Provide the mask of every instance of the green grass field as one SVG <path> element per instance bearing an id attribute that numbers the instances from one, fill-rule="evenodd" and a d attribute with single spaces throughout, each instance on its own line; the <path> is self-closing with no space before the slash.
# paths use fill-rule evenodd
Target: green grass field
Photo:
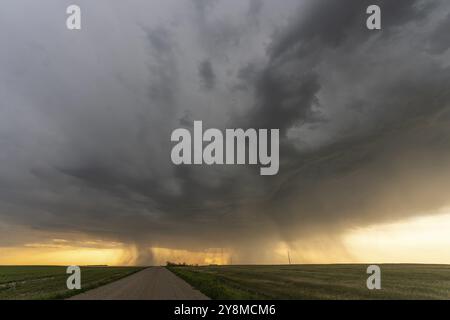
<path id="1" fill-rule="evenodd" d="M 143 269 L 139 267 L 81 267 L 81 278 L 82 290 L 67 290 L 66 281 L 70 275 L 66 273 L 66 267 L 58 266 L 0 266 L 0 299 L 62 299 L 119 279 Z"/>
<path id="2" fill-rule="evenodd" d="M 212 299 L 450 299 L 450 265 L 430 265 L 380 264 L 382 290 L 368 290 L 366 286 L 367 275 L 366 271 L 367 265 L 358 265 L 291 265 L 269 266 L 217 266 L 195 267 L 169 267 L 170 270 Z"/>

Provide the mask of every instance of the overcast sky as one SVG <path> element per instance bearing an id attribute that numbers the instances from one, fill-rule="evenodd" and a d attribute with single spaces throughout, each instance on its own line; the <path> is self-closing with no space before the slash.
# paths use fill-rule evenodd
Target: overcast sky
<path id="1" fill-rule="evenodd" d="M 304 0 L 142 0 L 122 1 L 8 0 L 1 3 L 0 24 L 0 247 L 14 247 L 61 237 L 74 242 L 80 237 L 125 243 L 145 252 L 147 247 L 195 250 L 224 247 L 233 249 L 238 260 L 254 262 L 266 254 L 264 247 L 282 240 L 289 245 L 312 235 L 333 236 L 351 228 L 432 214 L 450 205 L 450 1 Z M 277 176 L 260 176 L 256 166 L 174 166 L 170 158 L 172 130 L 181 127 L 190 129 L 194 120 L 201 120 L 206 128 L 280 128 L 280 170 Z M 66 30 L 66 6 L 76 2 L 82 9 L 82 31 Z M 382 10 L 382 31 L 369 31 L 366 27 L 366 7 L 378 3 Z M 137 262 L 151 264 L 152 256 L 144 252 Z"/>

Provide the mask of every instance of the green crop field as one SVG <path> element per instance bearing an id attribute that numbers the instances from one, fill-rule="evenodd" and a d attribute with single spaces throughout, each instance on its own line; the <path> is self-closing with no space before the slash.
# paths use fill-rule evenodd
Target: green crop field
<path id="1" fill-rule="evenodd" d="M 62 299 L 119 279 L 143 269 L 139 267 L 81 267 L 81 280 L 82 290 L 67 290 L 66 281 L 70 275 L 66 273 L 66 267 L 58 266 L 0 266 L 0 299 Z"/>
<path id="2" fill-rule="evenodd" d="M 369 275 L 366 274 L 367 265 L 355 265 L 317 265 L 239 266 L 169 267 L 170 270 L 212 299 L 450 299 L 450 265 L 418 265 L 396 264 L 381 264 L 381 290 L 367 290 L 366 281 Z"/>

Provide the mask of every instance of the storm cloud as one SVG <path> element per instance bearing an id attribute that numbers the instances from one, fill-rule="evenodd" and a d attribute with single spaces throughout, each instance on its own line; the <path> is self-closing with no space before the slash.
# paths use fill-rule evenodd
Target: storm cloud
<path id="1" fill-rule="evenodd" d="M 31 229 L 37 238 L 58 234 L 76 238 L 81 234 L 94 238 L 124 242 L 138 249 L 138 263 L 151 263 L 152 257 L 145 248 L 152 246 L 181 249 L 232 248 L 244 262 L 256 262 L 267 253 L 254 248 L 253 244 L 281 240 L 290 244 L 313 233 L 333 235 L 352 227 L 426 214 L 450 205 L 447 191 L 450 185 L 450 39 L 447 35 L 450 11 L 449 1 L 398 0 L 394 1 L 327 0 L 257 1 L 192 0 L 180 1 L 78 1 L 83 13 L 82 31 L 65 30 L 65 10 L 70 1 L 26 1 L 26 6 L 7 0 L 0 13 L 0 69 L 0 246 L 28 243 Z M 181 126 L 188 128 L 192 120 L 202 120 L 207 127 L 280 129 L 280 171 L 276 177 L 261 177 L 255 168 L 243 166 L 174 166 L 170 159 L 172 130 Z M 382 10 L 382 31 L 369 31 L 365 26 L 369 4 L 379 4 Z"/>

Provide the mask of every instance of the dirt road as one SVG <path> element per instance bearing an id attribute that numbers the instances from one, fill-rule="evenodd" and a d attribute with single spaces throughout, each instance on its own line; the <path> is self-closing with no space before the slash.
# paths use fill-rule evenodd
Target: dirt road
<path id="1" fill-rule="evenodd" d="M 187 283 L 163 267 L 150 267 L 124 278 L 114 282 L 86 292 L 75 296 L 69 299 L 82 300 L 178 300 L 182 299 L 197 300 L 204 300 L 209 298 L 193 288 Z"/>

